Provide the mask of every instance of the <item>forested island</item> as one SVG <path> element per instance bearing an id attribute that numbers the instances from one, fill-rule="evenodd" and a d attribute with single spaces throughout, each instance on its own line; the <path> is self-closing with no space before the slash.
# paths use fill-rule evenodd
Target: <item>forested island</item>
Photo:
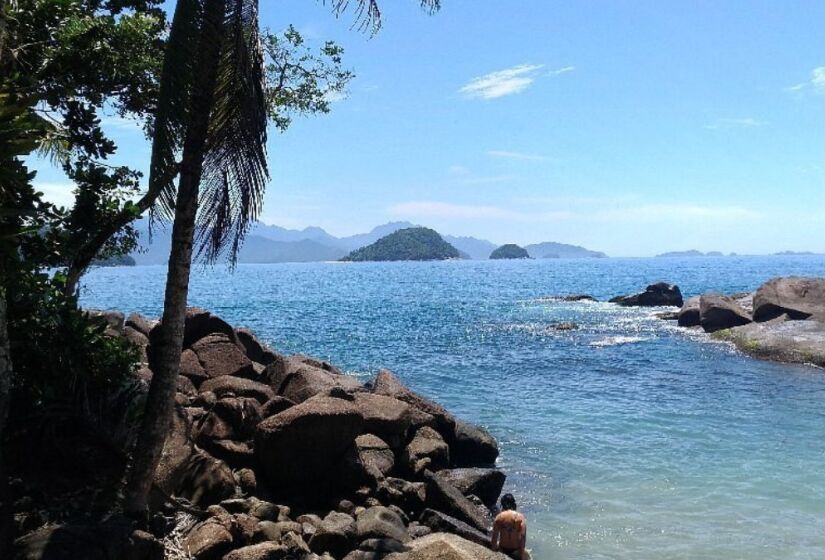
<path id="1" fill-rule="evenodd" d="M 494 260 L 501 259 L 527 259 L 531 258 L 528 252 L 523 248 L 515 244 L 506 244 L 497 248 L 491 253 L 489 258 Z"/>
<path id="2" fill-rule="evenodd" d="M 461 254 L 457 249 L 447 242 L 434 230 L 423 227 L 416 227 L 399 230 L 378 240 L 372 244 L 352 252 L 340 260 L 353 262 L 366 261 L 426 261 L 456 259 L 461 258 Z"/>

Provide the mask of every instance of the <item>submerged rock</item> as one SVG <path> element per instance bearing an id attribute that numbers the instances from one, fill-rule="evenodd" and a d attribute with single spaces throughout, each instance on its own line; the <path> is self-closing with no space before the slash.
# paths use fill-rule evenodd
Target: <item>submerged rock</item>
<path id="1" fill-rule="evenodd" d="M 684 303 L 681 292 L 677 285 L 660 282 L 646 287 L 645 291 L 636 294 L 623 296 L 617 296 L 609 300 L 610 303 L 614 303 L 621 306 L 641 306 L 645 307 L 654 306 L 674 306 L 681 307 Z"/>

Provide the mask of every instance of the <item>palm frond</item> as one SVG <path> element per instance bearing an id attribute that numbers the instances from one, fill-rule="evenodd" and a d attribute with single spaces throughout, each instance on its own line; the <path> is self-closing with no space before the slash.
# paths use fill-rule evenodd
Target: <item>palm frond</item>
<path id="1" fill-rule="evenodd" d="M 197 228 L 198 255 L 213 263 L 225 250 L 231 263 L 235 263 L 245 235 L 260 213 L 268 174 L 266 157 L 267 115 L 264 58 L 259 33 L 257 0 L 232 0 L 227 9 L 224 43 L 222 47 L 204 160 Z"/>
<path id="2" fill-rule="evenodd" d="M 178 0 L 167 42 L 160 83 L 159 97 L 151 132 L 153 139 L 148 189 L 150 194 L 156 195 L 156 201 L 150 212 L 151 223 L 157 220 L 171 221 L 174 215 L 177 167 L 176 159 L 181 149 L 190 115 L 190 96 L 197 56 L 197 47 L 202 18 L 202 0 Z"/>
<path id="3" fill-rule="evenodd" d="M 363 32 L 369 31 L 372 35 L 376 34 L 382 27 L 382 17 L 380 8 L 377 0 L 322 0 L 322 4 L 330 4 L 335 15 L 339 16 L 345 12 L 352 6 L 355 13 L 355 18 L 353 26 Z M 440 0 L 420 0 L 421 7 L 431 13 L 440 10 Z"/>

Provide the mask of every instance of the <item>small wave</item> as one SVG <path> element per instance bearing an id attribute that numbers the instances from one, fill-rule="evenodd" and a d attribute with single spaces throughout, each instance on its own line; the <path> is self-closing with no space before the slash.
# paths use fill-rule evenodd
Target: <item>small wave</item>
<path id="1" fill-rule="evenodd" d="M 648 341 L 653 339 L 653 337 L 633 336 L 613 336 L 591 342 L 589 346 L 604 347 L 626 344 L 630 344 Z"/>

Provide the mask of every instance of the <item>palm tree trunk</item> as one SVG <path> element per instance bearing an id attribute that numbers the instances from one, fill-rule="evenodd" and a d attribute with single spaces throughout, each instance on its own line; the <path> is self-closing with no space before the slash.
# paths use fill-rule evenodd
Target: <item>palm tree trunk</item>
<path id="1" fill-rule="evenodd" d="M 210 115 L 212 107 L 221 45 L 215 38 L 222 36 L 226 0 L 208 0 L 205 8 L 204 21 L 200 37 L 197 80 L 192 95 L 192 117 L 184 142 L 172 235 L 172 246 L 169 259 L 164 307 L 157 348 L 157 363 L 150 387 L 142 424 L 133 456 L 133 462 L 127 487 L 125 509 L 129 513 L 138 517 L 146 514 L 149 493 L 174 412 L 174 401 L 182 347 L 199 191 Z"/>
<path id="2" fill-rule="evenodd" d="M 8 489 L 8 480 L 3 451 L 3 437 L 9 409 L 12 366 L 7 328 L 7 308 L 4 288 L 0 287 L 0 557 L 4 558 L 9 556 L 13 530 L 11 504 Z"/>

